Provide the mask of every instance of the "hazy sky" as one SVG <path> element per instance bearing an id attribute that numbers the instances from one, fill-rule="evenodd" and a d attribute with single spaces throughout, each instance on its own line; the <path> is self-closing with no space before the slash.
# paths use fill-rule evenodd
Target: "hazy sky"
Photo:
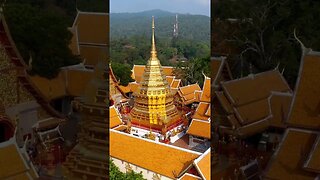
<path id="1" fill-rule="evenodd" d="M 160 9 L 172 12 L 183 13 L 195 14 L 199 14 L 203 15 L 210 16 L 210 0 L 110 0 L 110 12 L 112 13 L 127 12 L 137 12 L 155 9 Z"/>

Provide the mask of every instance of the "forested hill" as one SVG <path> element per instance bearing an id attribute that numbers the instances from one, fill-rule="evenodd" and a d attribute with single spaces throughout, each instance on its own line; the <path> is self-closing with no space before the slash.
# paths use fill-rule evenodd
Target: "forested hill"
<path id="1" fill-rule="evenodd" d="M 148 11 L 134 13 L 110 13 L 110 20 L 111 40 L 114 40 L 122 38 L 128 38 L 137 35 L 141 36 L 150 37 L 151 33 L 151 22 L 152 16 L 155 16 L 155 20 L 156 32 L 157 38 L 171 38 L 173 35 L 173 25 L 175 22 L 175 17 L 176 13 L 173 13 L 161 10 L 152 10 Z M 183 39 L 194 40 L 198 42 L 210 43 L 210 18 L 206 16 L 202 15 L 178 14 L 179 28 L 179 37 Z"/>

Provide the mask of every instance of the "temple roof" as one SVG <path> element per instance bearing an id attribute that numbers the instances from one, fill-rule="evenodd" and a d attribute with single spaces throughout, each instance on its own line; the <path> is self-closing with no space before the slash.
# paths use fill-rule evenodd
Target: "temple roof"
<path id="1" fill-rule="evenodd" d="M 224 111 L 223 115 L 227 117 L 225 120 L 231 125 L 227 127 L 221 126 L 222 130 L 230 130 L 229 132 L 236 130 L 237 134 L 241 136 L 248 136 L 262 131 L 269 127 L 270 125 L 274 127 L 284 128 L 292 98 L 292 93 L 290 88 L 279 71 L 277 70 L 273 70 L 254 75 L 250 75 L 246 77 L 229 81 L 221 82 L 221 91 L 215 91 L 216 98 L 220 105 Z"/>
<path id="2" fill-rule="evenodd" d="M 217 58 L 212 58 L 211 61 L 213 76 L 213 85 L 215 86 L 219 84 L 221 82 L 230 80 L 234 79 L 232 78 L 232 74 L 231 72 L 228 64 L 225 57 L 219 57 Z"/>
<path id="3" fill-rule="evenodd" d="M 132 76 L 131 74 L 132 79 L 133 79 L 138 83 L 140 82 L 142 77 L 145 70 L 145 65 L 134 65 L 132 71 Z M 173 71 L 174 71 L 174 67 L 170 66 L 162 66 L 163 73 L 167 76 L 174 76 Z"/>
<path id="4" fill-rule="evenodd" d="M 194 119 L 197 119 L 207 121 L 209 120 L 211 114 L 209 113 L 211 108 L 210 105 L 210 103 L 202 102 L 200 102 L 196 110 L 194 115 L 193 116 Z"/>
<path id="5" fill-rule="evenodd" d="M 0 179 L 21 179 L 19 178 L 26 179 L 35 179 L 39 177 L 37 173 L 27 156 L 28 156 L 25 150 L 26 149 L 21 149 L 18 147 L 14 137 L 2 143 L 0 143 L 0 168 L 1 166 L 0 175 Z"/>
<path id="6" fill-rule="evenodd" d="M 196 158 L 200 157 L 200 153 L 165 144 L 156 142 L 151 140 L 144 139 L 123 133 L 115 131 L 111 129 L 110 132 L 110 156 L 130 163 L 135 165 L 171 178 L 175 178 L 190 166 Z"/>
<path id="7" fill-rule="evenodd" d="M 305 168 L 309 171 L 315 172 L 316 173 L 320 173 L 320 132 L 317 137 L 317 139 L 314 144 L 310 151 L 309 155 L 306 161 L 305 160 L 304 168 Z"/>
<path id="8" fill-rule="evenodd" d="M 181 87 L 179 87 L 178 92 L 178 93 L 182 99 L 183 103 L 186 105 L 190 104 L 196 101 L 197 100 L 196 95 L 196 91 L 201 91 L 201 90 L 200 86 L 196 83 L 196 84 L 189 85 Z"/>
<path id="9" fill-rule="evenodd" d="M 30 79 L 35 86 L 43 93 L 46 98 L 50 100 L 60 98 L 66 96 L 79 96 L 83 95 L 85 87 L 86 87 L 87 83 L 91 80 L 94 75 L 94 74 L 92 70 L 84 69 L 79 69 L 62 69 L 59 73 L 57 77 L 53 79 L 49 79 L 38 76 L 30 76 Z M 81 79 L 81 81 L 78 80 Z"/>
<path id="10" fill-rule="evenodd" d="M 187 135 L 188 134 L 209 139 L 211 138 L 211 133 L 210 128 L 211 124 L 209 123 L 212 121 L 206 121 L 195 119 L 194 118 L 191 122 L 187 131 Z"/>
<path id="11" fill-rule="evenodd" d="M 306 49 L 302 44 L 302 57 L 300 63 L 300 69 L 294 92 L 293 99 L 289 111 L 290 111 L 286 122 L 289 127 L 286 131 L 284 136 L 277 150 L 269 164 L 265 174 L 267 179 L 277 178 L 307 179 L 316 179 L 320 173 L 320 136 L 319 100 L 319 80 L 317 77 L 319 74 L 318 69 L 320 66 L 320 53 L 312 51 L 311 49 Z"/>
<path id="12" fill-rule="evenodd" d="M 246 77 L 229 81 L 223 82 L 221 84 L 226 96 L 228 97 L 233 104 L 238 106 L 242 105 L 261 99 L 269 97 L 271 91 L 284 92 L 291 92 L 291 90 L 284 78 L 278 70 L 272 70 L 256 74 L 251 74 Z"/>
<path id="13" fill-rule="evenodd" d="M 78 13 L 71 28 L 77 28 L 77 37 L 78 41 L 80 44 L 84 43 L 102 45 L 107 45 L 108 43 L 108 31 L 109 17 L 107 13 L 87 12 L 78 11 Z"/>
<path id="14" fill-rule="evenodd" d="M 110 106 L 109 109 L 109 124 L 110 122 L 109 126 L 110 130 L 112 128 L 114 128 L 122 124 L 121 116 L 117 109 L 113 106 Z"/>
<path id="15" fill-rule="evenodd" d="M 301 61 L 299 73 L 295 89 L 294 94 L 293 102 L 290 109 L 290 114 L 287 123 L 291 125 L 291 126 L 307 128 L 315 129 L 319 129 L 320 125 L 320 120 L 319 115 L 320 109 L 320 89 L 318 85 L 320 84 L 320 80 L 319 78 L 320 74 L 319 70 L 320 66 L 320 53 L 309 51 L 302 57 Z"/>
<path id="16" fill-rule="evenodd" d="M 95 66 L 99 61 L 103 60 L 107 61 L 107 46 L 109 42 L 109 28 L 107 28 L 109 25 L 109 16 L 107 13 L 85 12 L 79 11 L 74 21 L 73 25 L 69 29 L 73 36 L 71 42 L 69 46 L 73 53 L 77 55 L 81 55 L 81 57 L 85 59 L 85 64 L 88 65 Z"/>
<path id="17" fill-rule="evenodd" d="M 210 97 L 211 91 L 211 78 L 210 78 L 206 76 L 205 77 L 204 84 L 202 90 L 201 96 L 200 97 L 200 101 L 205 102 L 211 102 L 211 95 Z"/>
<path id="18" fill-rule="evenodd" d="M 319 172 L 317 173 L 307 171 L 303 169 L 303 164 L 305 163 L 306 159 L 310 153 L 313 146 L 319 136 L 319 133 L 306 130 L 302 130 L 289 128 L 287 129 L 283 139 L 273 157 L 266 170 L 265 177 L 267 179 L 289 179 L 310 180 L 314 180 Z M 319 156 L 314 159 L 318 164 L 319 160 Z M 319 167 L 315 168 L 319 170 Z"/>
<path id="19" fill-rule="evenodd" d="M 201 175 L 204 180 L 210 180 L 211 178 L 211 148 L 210 148 L 204 152 L 201 156 L 194 161 L 194 163 L 197 169 Z"/>

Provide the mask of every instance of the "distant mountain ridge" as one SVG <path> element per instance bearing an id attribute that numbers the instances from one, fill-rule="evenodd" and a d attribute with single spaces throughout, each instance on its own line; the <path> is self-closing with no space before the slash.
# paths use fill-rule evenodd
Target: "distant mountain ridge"
<path id="1" fill-rule="evenodd" d="M 174 13 L 157 9 L 154 10 L 146 11 L 134 13 L 110 13 L 110 22 L 111 40 L 120 38 L 124 38 L 136 35 L 140 36 L 149 37 L 151 34 L 151 17 L 154 16 L 155 18 L 156 34 L 158 38 L 172 38 L 173 32 L 173 25 L 175 22 L 175 15 L 178 14 L 179 28 L 179 37 L 198 41 L 205 42 L 209 44 L 210 40 L 210 17 L 203 15 L 197 15 Z"/>
<path id="2" fill-rule="evenodd" d="M 111 12 L 110 17 L 124 18 L 129 17 L 127 16 L 134 17 L 148 17 L 155 16 L 160 17 L 173 16 L 177 13 L 171 13 L 173 12 L 166 11 L 159 9 L 153 9 L 155 10 L 151 10 L 139 12 L 135 12 L 119 13 L 112 13 Z"/>

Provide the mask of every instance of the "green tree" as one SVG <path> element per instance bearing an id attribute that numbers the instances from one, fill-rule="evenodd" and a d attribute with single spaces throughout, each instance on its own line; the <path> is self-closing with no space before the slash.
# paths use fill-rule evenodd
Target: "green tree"
<path id="1" fill-rule="evenodd" d="M 177 77 L 178 78 L 182 80 L 183 84 L 188 85 L 186 84 L 191 84 L 198 83 L 202 88 L 204 80 L 204 75 L 210 77 L 210 60 L 209 56 L 205 58 L 195 58 L 190 60 L 186 62 L 179 62 L 176 66 L 174 72 L 174 73 Z"/>
<path id="2" fill-rule="evenodd" d="M 110 180 L 144 180 L 144 179 L 141 173 L 136 173 L 133 171 L 131 171 L 127 173 L 122 173 L 119 169 L 113 162 L 111 159 L 109 162 L 109 176 Z"/>
<path id="3" fill-rule="evenodd" d="M 291 87 L 294 87 L 295 81 L 297 76 L 301 51 L 299 45 L 293 35 L 294 29 L 296 29 L 298 36 L 307 47 L 320 50 L 320 39 L 315 37 L 319 36 L 320 21 L 317 17 L 320 12 L 320 2 L 309 0 L 304 1 L 292 0 L 271 0 L 267 1 L 249 0 L 238 1 L 230 0 L 225 0 L 216 2 L 213 11 L 214 15 L 213 28 L 214 34 L 218 32 L 218 38 L 213 38 L 214 49 L 222 50 L 221 46 L 227 47 L 233 49 L 229 55 L 231 62 L 232 72 L 237 76 L 249 73 L 249 65 L 251 64 L 255 73 L 272 69 L 280 62 L 280 70 L 285 69 L 284 74 Z M 226 29 L 230 29 L 224 33 L 222 28 Z M 249 12 L 247 7 L 251 7 Z"/>
<path id="4" fill-rule="evenodd" d="M 68 24 L 63 17 L 52 12 L 43 10 L 39 7 L 26 4 L 10 3 L 5 6 L 4 13 L 14 40 L 23 58 L 27 64 L 31 56 L 32 60 L 32 73 L 34 73 L 44 77 L 51 78 L 55 77 L 58 73 L 60 67 L 76 64 L 80 62 L 79 57 L 73 55 L 68 45 L 72 36 L 70 32 L 67 29 Z"/>
<path id="5" fill-rule="evenodd" d="M 120 79 L 120 84 L 126 86 L 128 85 L 128 83 L 133 81 L 132 77 L 131 79 L 131 74 L 132 74 L 130 66 L 127 64 L 118 63 L 114 62 L 111 62 L 111 66 L 114 73 L 114 74 L 119 81 Z"/>

